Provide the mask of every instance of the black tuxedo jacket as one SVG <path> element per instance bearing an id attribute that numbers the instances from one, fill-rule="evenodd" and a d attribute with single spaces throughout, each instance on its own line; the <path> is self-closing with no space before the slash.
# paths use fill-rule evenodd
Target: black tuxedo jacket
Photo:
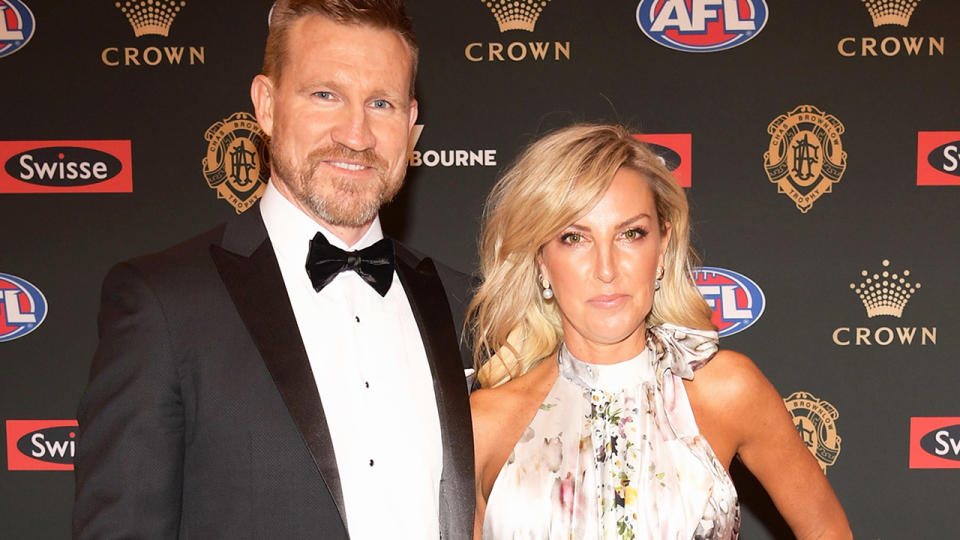
<path id="1" fill-rule="evenodd" d="M 73 532 L 75 538 L 347 538 L 337 466 L 318 391 L 260 211 L 257 206 L 229 223 L 176 247 L 114 266 L 104 281 L 99 322 L 100 341 L 79 411 Z M 432 372 L 442 433 L 443 467 L 440 489 L 440 521 L 442 538 L 470 538 L 474 507 L 473 445 L 467 390 L 457 336 L 468 295 L 467 278 L 397 245 L 397 272 L 415 315 Z M 391 503 L 373 491 L 370 498 L 370 519 L 377 519 L 377 506 Z"/>

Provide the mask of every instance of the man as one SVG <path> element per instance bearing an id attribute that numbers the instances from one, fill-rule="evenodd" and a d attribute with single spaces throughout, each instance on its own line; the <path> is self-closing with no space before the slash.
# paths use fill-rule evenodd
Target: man
<path id="1" fill-rule="evenodd" d="M 279 0 L 272 11 L 263 73 L 254 80 L 250 91 L 260 126 L 271 138 L 271 180 L 260 203 L 233 221 L 172 249 L 115 266 L 105 280 L 100 317 L 100 341 L 79 413 L 74 536 L 80 538 L 423 538 L 469 538 L 474 502 L 471 423 L 457 334 L 466 300 L 466 278 L 383 238 L 376 211 L 398 191 L 404 175 L 410 132 L 418 113 L 412 90 L 418 50 L 401 0 Z"/>

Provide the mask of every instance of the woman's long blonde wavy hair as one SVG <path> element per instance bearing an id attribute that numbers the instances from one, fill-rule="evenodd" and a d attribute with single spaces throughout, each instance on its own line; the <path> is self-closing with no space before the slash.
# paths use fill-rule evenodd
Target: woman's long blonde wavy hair
<path id="1" fill-rule="evenodd" d="M 610 125 L 577 124 L 556 131 L 536 141 L 525 150 L 494 187 L 485 204 L 480 243 L 481 284 L 470 305 L 467 319 L 474 343 L 474 362 L 477 369 L 477 381 L 482 388 L 498 386 L 524 373 L 555 352 L 563 338 L 561 316 L 556 303 L 542 298 L 538 282 L 537 257 L 543 245 L 595 206 L 604 195 L 618 169 L 628 167 L 642 174 L 652 188 L 661 232 L 670 224 L 671 232 L 664 260 L 664 276 L 645 321 L 648 326 L 665 322 L 698 329 L 714 329 L 710 309 L 697 290 L 691 270 L 697 259 L 689 244 L 689 212 L 686 196 L 660 158 L 622 126 Z"/>

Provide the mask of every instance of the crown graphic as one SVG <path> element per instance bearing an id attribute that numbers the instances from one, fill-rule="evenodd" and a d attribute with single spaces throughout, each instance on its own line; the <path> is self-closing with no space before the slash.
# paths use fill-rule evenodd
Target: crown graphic
<path id="1" fill-rule="evenodd" d="M 870 318 L 880 315 L 888 315 L 900 318 L 904 308 L 913 294 L 922 286 L 919 282 L 911 284 L 905 279 L 910 276 L 910 270 L 904 269 L 900 276 L 885 269 L 878 273 L 871 273 L 866 270 L 861 270 L 861 276 L 865 279 L 858 284 L 851 282 L 850 287 L 858 296 L 865 306 L 867 315 Z M 887 260 L 882 260 L 882 267 L 887 268 L 891 263 Z"/>
<path id="2" fill-rule="evenodd" d="M 491 11 L 497 21 L 501 33 L 510 30 L 524 30 L 532 32 L 539 16 L 550 0 L 481 0 Z"/>
<path id="3" fill-rule="evenodd" d="M 874 27 L 893 24 L 908 27 L 909 20 L 920 0 L 862 0 L 869 12 L 872 18 Z"/>
<path id="4" fill-rule="evenodd" d="M 144 35 L 160 35 L 166 37 L 175 17 L 186 4 L 186 1 L 166 0 L 127 0 L 123 2 L 116 2 L 115 6 L 125 14 L 133 29 L 136 37 L 140 37 Z"/>

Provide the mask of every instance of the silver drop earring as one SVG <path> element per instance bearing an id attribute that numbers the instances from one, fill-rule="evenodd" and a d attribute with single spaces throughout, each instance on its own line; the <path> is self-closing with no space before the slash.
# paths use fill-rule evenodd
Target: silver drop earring
<path id="1" fill-rule="evenodd" d="M 658 266 L 657 273 L 654 284 L 654 290 L 656 291 L 660 290 L 661 286 L 661 281 L 664 275 L 664 266 Z"/>

